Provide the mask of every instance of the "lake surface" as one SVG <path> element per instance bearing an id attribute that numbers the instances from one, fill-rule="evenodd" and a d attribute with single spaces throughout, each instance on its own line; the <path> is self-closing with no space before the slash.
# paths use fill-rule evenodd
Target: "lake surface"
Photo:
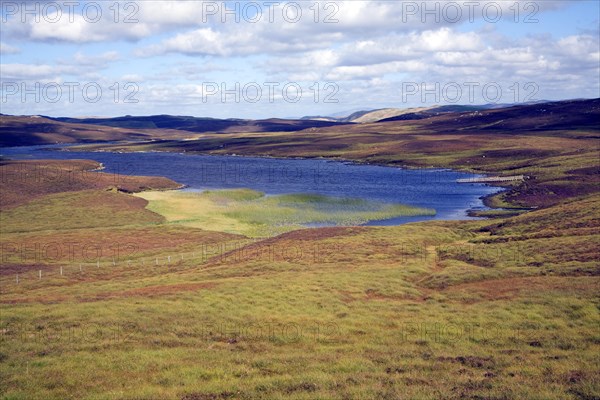
<path id="1" fill-rule="evenodd" d="M 16 159 L 91 159 L 102 163 L 105 167 L 104 172 L 128 175 L 165 176 L 188 186 L 185 190 L 223 189 L 228 188 L 248 188 L 264 192 L 269 195 L 291 193 L 315 193 L 329 196 L 359 198 L 435 209 L 437 214 L 433 216 L 404 217 L 381 221 L 371 221 L 367 225 L 397 225 L 405 223 L 435 219 L 441 220 L 472 219 L 467 216 L 468 209 L 485 209 L 481 197 L 498 192 L 502 188 L 476 183 L 456 183 L 456 179 L 475 177 L 479 175 L 439 169 L 406 169 L 328 161 L 321 159 L 283 159 L 227 156 L 212 156 L 157 152 L 139 153 L 87 152 L 57 151 L 60 146 L 29 146 L 23 147 L 0 148 L 0 156 Z"/>

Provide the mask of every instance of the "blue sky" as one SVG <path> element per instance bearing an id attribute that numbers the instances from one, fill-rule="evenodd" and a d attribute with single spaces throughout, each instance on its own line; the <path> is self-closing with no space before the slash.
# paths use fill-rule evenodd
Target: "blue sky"
<path id="1" fill-rule="evenodd" d="M 424 10 L 422 1 L 308 1 L 296 2 L 229 2 L 197 1 L 79 2 L 72 10 L 66 2 L 2 1 L 1 70 L 2 112 L 10 114 L 40 114 L 56 116 L 102 116 L 164 114 L 246 118 L 297 117 L 305 115 L 326 115 L 346 110 L 388 107 L 408 108 L 445 104 L 519 103 L 532 100 L 600 97 L 599 1 L 428 1 Z"/>

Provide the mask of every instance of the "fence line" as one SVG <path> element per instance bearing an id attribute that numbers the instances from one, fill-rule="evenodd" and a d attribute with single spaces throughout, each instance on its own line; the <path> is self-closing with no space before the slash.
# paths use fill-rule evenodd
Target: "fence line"
<path id="1" fill-rule="evenodd" d="M 42 280 L 45 278 L 51 278 L 52 276 L 51 270 L 57 266 L 49 266 L 43 269 L 38 269 L 38 280 Z M 155 266 L 169 266 L 171 263 L 171 255 L 160 257 L 153 257 L 155 260 Z M 241 248 L 234 248 L 218 254 L 212 254 L 208 255 L 200 252 L 200 256 L 202 263 L 203 263 L 214 257 L 218 257 L 229 251 L 239 250 Z M 58 276 L 67 278 L 74 275 L 69 274 L 68 265 L 58 265 Z M 125 266 L 130 267 L 139 263 L 139 266 L 146 266 L 145 262 L 148 258 L 143 257 L 135 260 L 128 259 Z M 180 253 L 176 253 L 180 258 L 182 262 L 186 260 L 193 261 L 196 257 L 196 251 L 192 252 L 188 252 L 185 258 L 186 252 Z M 15 283 L 19 284 L 26 280 L 26 273 L 15 273 Z M 118 266 L 122 265 L 119 260 L 112 257 L 113 258 L 107 261 L 108 266 Z M 102 264 L 100 259 L 97 259 L 95 263 L 97 269 L 101 268 Z M 80 273 L 84 273 L 84 263 L 78 263 Z M 165 260 L 161 265 L 160 259 Z M 151 265 L 151 258 L 147 261 L 150 261 L 149 265 Z M 89 265 L 94 265 L 94 263 L 90 263 Z M 189 268 L 190 269 L 195 268 L 196 266 Z"/>
<path id="2" fill-rule="evenodd" d="M 228 254 L 232 253 L 232 259 L 238 259 L 240 253 L 235 253 L 243 250 L 246 246 L 262 242 L 259 239 L 245 243 L 237 242 L 215 243 L 216 248 L 212 251 L 206 252 L 206 248 L 200 251 L 177 252 L 171 255 L 166 255 L 159 257 L 152 255 L 133 259 L 119 260 L 119 257 L 112 256 L 107 260 L 103 261 L 99 258 L 91 262 L 74 262 L 62 264 L 46 265 L 37 271 L 37 280 L 40 281 L 48 279 L 57 278 L 69 279 L 87 272 L 93 273 L 94 268 L 90 268 L 95 264 L 97 270 L 102 270 L 104 266 L 122 267 L 146 267 L 146 271 L 154 272 L 156 267 L 165 267 L 168 272 L 173 267 L 181 266 L 185 269 L 192 269 L 197 268 L 212 259 L 223 257 L 229 257 Z M 15 283 L 20 284 L 32 278 L 29 272 L 17 272 L 15 275 Z M 274 255 L 269 249 L 269 253 L 252 253 L 252 256 L 261 257 L 267 256 L 272 258 Z M 194 260 L 198 260 L 198 264 L 190 265 L 186 263 L 194 263 Z M 310 256 L 314 257 L 316 253 L 305 253 Z M 291 261 L 284 256 L 283 260 Z M 229 247 L 232 243 L 236 245 L 232 247 Z M 79 274 L 73 272 L 78 270 Z M 154 259 L 154 266 L 151 260 Z M 314 251 L 316 248 L 310 247 Z M 303 250 L 300 254 L 304 254 Z"/>

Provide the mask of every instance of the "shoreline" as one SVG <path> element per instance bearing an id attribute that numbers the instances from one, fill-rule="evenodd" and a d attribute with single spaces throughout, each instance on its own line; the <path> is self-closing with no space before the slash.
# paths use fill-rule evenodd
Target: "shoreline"
<path id="1" fill-rule="evenodd" d="M 327 162 L 337 162 L 359 166 L 365 165 L 404 169 L 413 171 L 415 170 L 448 171 L 461 173 L 478 175 L 483 179 L 494 176 L 492 172 L 480 171 L 475 171 L 466 167 L 460 167 L 456 168 L 431 166 L 425 167 L 407 164 L 400 165 L 395 163 L 375 162 L 364 160 L 353 160 L 346 158 L 336 158 L 320 156 L 294 156 L 288 157 L 284 156 L 256 155 L 229 153 L 223 154 L 215 154 L 198 151 L 145 150 L 143 151 L 125 151 L 121 150 L 117 151 L 99 149 L 97 150 L 81 150 L 91 152 L 128 153 L 172 153 L 184 155 L 190 154 L 211 157 L 233 157 L 263 159 L 288 160 L 321 160 Z M 492 197 L 510 192 L 511 182 L 471 182 L 500 189 L 496 192 L 480 197 L 484 206 L 492 210 L 500 211 L 519 210 L 534 210 L 535 208 L 512 207 L 514 208 L 497 207 L 492 204 Z M 468 217 L 475 218 L 490 219 L 494 217 L 479 217 L 471 214 L 478 211 L 470 209 L 465 211 Z M 57 151 L 72 151 L 68 147 Z M 82 144 L 81 146 L 93 145 L 91 144 Z"/>
<path id="2" fill-rule="evenodd" d="M 460 167 L 456 168 L 429 166 L 425 167 L 408 164 L 403 164 L 379 162 L 375 162 L 364 160 L 354 160 L 346 158 L 317 156 L 284 156 L 260 155 L 229 153 L 227 154 L 216 154 L 198 151 L 152 150 L 134 151 L 136 150 L 85 149 L 85 147 L 91 146 L 106 145 L 106 143 L 92 143 L 74 144 L 67 143 L 63 144 L 40 145 L 40 147 L 45 146 L 53 146 L 51 150 L 69 152 L 77 151 L 95 153 L 168 153 L 179 154 L 184 156 L 189 154 L 207 157 L 223 157 L 257 159 L 290 160 L 317 160 L 329 163 L 343 163 L 348 165 L 363 166 L 375 166 L 408 170 L 449 171 L 465 174 L 472 174 L 481 177 L 475 179 L 484 179 L 492 176 L 490 172 L 475 171 L 466 167 Z M 533 210 L 534 208 L 526 209 L 522 207 L 507 208 L 494 206 L 491 201 L 493 197 L 501 194 L 510 192 L 511 182 L 493 182 L 493 185 L 487 182 L 472 182 L 483 186 L 498 188 L 496 192 L 479 197 L 483 204 L 488 210 L 465 209 L 465 213 L 467 218 L 463 221 L 468 221 L 474 218 L 481 219 L 490 219 L 494 216 L 480 216 L 476 214 L 482 211 L 493 212 L 491 211 L 504 212 L 517 210 Z M 190 186 L 182 183 L 179 187 L 165 190 L 180 190 L 188 188 Z M 12 146 L 16 148 L 29 147 L 27 146 Z M 122 144 L 134 144 L 131 142 L 126 142 Z M 65 147 L 56 148 L 58 145 L 61 145 Z M 73 149 L 73 147 L 81 147 L 78 149 Z M 108 145 L 115 145 L 114 142 Z M 106 169 L 103 165 L 101 169 Z"/>

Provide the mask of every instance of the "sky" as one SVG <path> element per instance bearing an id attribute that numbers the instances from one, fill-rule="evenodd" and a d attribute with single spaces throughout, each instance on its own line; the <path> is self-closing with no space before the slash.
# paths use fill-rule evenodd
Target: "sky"
<path id="1" fill-rule="evenodd" d="M 1 1 L 0 68 L 0 107 L 3 114 L 65 116 L 75 117 L 167 114 L 222 118 L 293 118 L 349 112 L 363 109 L 427 107 L 439 104 L 508 104 L 544 100 L 600 97 L 600 2 L 596 0 L 398 1 L 146 1 Z"/>

